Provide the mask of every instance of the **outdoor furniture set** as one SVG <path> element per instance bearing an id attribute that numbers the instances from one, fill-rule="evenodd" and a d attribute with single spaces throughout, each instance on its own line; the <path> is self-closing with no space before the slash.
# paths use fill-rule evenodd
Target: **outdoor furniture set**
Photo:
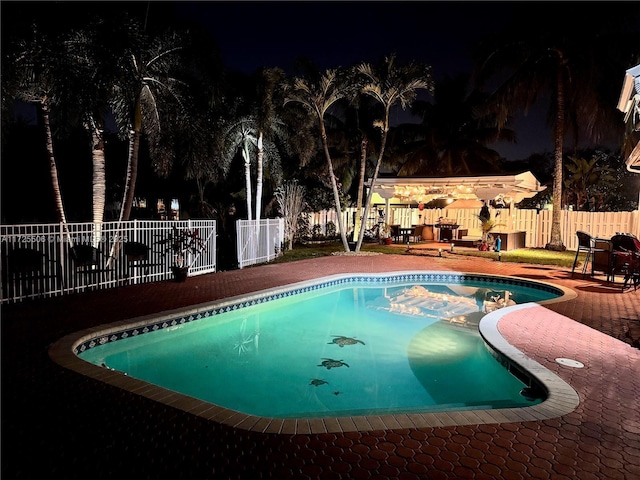
<path id="1" fill-rule="evenodd" d="M 99 249 L 89 244 L 76 244 L 69 248 L 68 253 L 71 267 L 68 271 L 73 278 L 63 275 L 63 262 L 58 259 L 51 259 L 48 251 L 42 251 L 32 247 L 20 246 L 10 248 L 3 257 L 2 266 L 2 279 L 3 293 L 8 296 L 37 296 L 51 290 L 51 286 L 58 288 L 65 288 L 65 283 L 78 286 L 83 285 L 88 287 L 98 285 L 110 278 L 116 278 L 119 274 L 116 263 L 108 261 L 109 257 Z M 149 262 L 148 247 L 142 243 L 134 242 L 126 242 L 123 251 L 125 266 L 123 274 L 123 278 L 128 281 L 134 276 L 133 270 L 144 268 L 146 273 L 152 265 L 161 265 Z"/>
<path id="2" fill-rule="evenodd" d="M 618 233 L 609 239 L 593 237 L 585 231 L 577 231 L 577 235 L 579 244 L 572 268 L 572 277 L 575 271 L 579 255 L 584 252 L 585 258 L 582 268 L 582 275 L 585 276 L 590 266 L 590 275 L 594 276 L 596 272 L 605 274 L 608 282 L 615 283 L 615 276 L 623 276 L 622 290 L 624 291 L 632 287 L 636 290 L 640 287 L 640 240 L 631 234 Z"/>

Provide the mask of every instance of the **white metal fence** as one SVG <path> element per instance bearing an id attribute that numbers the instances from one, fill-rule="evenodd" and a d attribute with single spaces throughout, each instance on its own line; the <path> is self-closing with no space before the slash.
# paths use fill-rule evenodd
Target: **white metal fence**
<path id="1" fill-rule="evenodd" d="M 561 234 L 564 245 L 570 250 L 576 250 L 578 245 L 576 231 L 586 231 L 594 237 L 609 238 L 619 232 L 632 234 L 640 238 L 640 211 L 622 212 L 587 212 L 562 210 L 561 215 Z M 419 209 L 406 206 L 395 206 L 391 205 L 388 210 L 383 206 L 379 206 L 371 212 L 365 223 L 366 228 L 370 228 L 380 220 L 378 209 L 384 211 L 383 222 L 390 224 L 396 224 L 406 227 L 423 224 L 435 225 L 440 217 L 454 219 L 462 229 L 481 229 L 478 217 L 479 209 Z M 543 248 L 549 243 L 551 236 L 552 210 L 506 209 L 491 209 L 493 219 L 498 211 L 497 223 L 504 224 L 495 231 L 514 232 L 526 232 L 525 246 L 531 248 Z M 318 224 L 322 233 L 326 235 L 326 224 L 332 221 L 338 231 L 337 215 L 334 210 L 306 214 L 310 228 Z M 345 228 L 349 231 L 353 228 L 355 209 L 346 209 L 342 214 Z"/>
<path id="2" fill-rule="evenodd" d="M 70 223 L 64 228 L 62 224 L 0 225 L 0 267 L 1 289 L 0 303 L 40 296 L 54 296 L 83 291 L 92 288 L 108 288 L 126 284 L 153 282 L 172 278 L 173 254 L 166 244 L 173 227 L 198 229 L 206 248 L 191 260 L 189 275 L 197 275 L 216 271 L 216 222 L 206 220 L 170 221 L 134 220 L 125 222 L 108 222 L 98 225 L 91 223 Z M 79 246 L 90 246 L 91 258 L 80 258 L 77 254 Z M 142 246 L 143 251 L 132 251 L 135 245 Z"/>
<path id="3" fill-rule="evenodd" d="M 238 220 L 236 225 L 238 265 L 241 269 L 246 266 L 267 262 L 273 259 L 282 253 L 284 237 L 284 221 L 281 217 L 276 219 L 244 220 Z"/>
<path id="4" fill-rule="evenodd" d="M 206 245 L 205 250 L 192 259 L 188 275 L 197 275 L 216 271 L 216 222 L 208 220 L 169 221 L 134 220 L 127 222 L 106 222 L 100 225 L 89 223 L 67 224 L 66 230 L 59 224 L 0 225 L 0 276 L 1 282 L 0 303 L 40 296 L 53 296 L 82 291 L 91 288 L 107 288 L 125 284 L 153 282 L 172 278 L 171 268 L 173 255 L 163 242 L 170 236 L 173 227 L 198 229 Z M 282 253 L 284 242 L 284 220 L 280 219 L 237 220 L 236 248 L 239 268 L 270 261 Z M 626 212 L 584 212 L 562 211 L 561 228 L 563 241 L 568 250 L 577 250 L 577 230 L 585 231 L 595 237 L 609 238 L 617 232 L 630 233 L 640 238 L 640 211 Z M 526 231 L 526 247 L 543 248 L 550 241 L 551 233 L 552 211 L 543 210 L 501 209 L 497 222 L 505 224 L 497 231 Z M 434 224 L 442 217 L 454 219 L 461 228 L 480 229 L 477 209 L 420 209 L 394 206 L 385 211 L 383 222 L 407 227 L 416 224 Z M 80 265 L 71 252 L 71 245 L 90 245 L 95 247 L 97 257 L 91 265 Z M 330 221 L 338 228 L 337 216 L 334 210 L 308 214 L 309 226 L 320 225 L 322 233 L 326 233 L 326 226 Z M 133 262 L 124 249 L 132 244 L 142 244 L 146 250 L 146 257 Z M 354 209 L 349 209 L 342 213 L 344 226 L 349 230 L 353 227 Z M 377 208 L 364 223 L 368 229 L 380 220 Z M 491 210 L 494 217 L 498 210 Z"/>

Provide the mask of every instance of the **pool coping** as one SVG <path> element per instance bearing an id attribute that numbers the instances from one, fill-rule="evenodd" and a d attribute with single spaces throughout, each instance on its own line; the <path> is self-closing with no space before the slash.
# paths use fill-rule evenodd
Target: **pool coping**
<path id="1" fill-rule="evenodd" d="M 215 422 L 255 432 L 289 434 L 327 433 L 382 430 L 402 428 L 418 428 L 532 421 L 554 418 L 571 413 L 579 404 L 579 396 L 569 384 L 507 342 L 498 330 L 498 324 L 505 316 L 522 309 L 538 308 L 546 304 L 564 301 L 575 297 L 576 293 L 570 289 L 546 282 L 509 276 L 509 280 L 545 285 L 565 293 L 560 297 L 538 303 L 529 303 L 505 307 L 485 315 L 480 322 L 479 329 L 487 345 L 511 367 L 527 371 L 548 393 L 547 399 L 539 404 L 525 407 L 477 410 L 462 410 L 421 413 L 287 419 L 254 416 L 209 403 L 129 376 L 123 373 L 89 363 L 79 358 L 75 352 L 78 346 L 88 341 L 104 338 L 125 330 L 173 320 L 181 316 L 190 315 L 196 316 L 204 312 L 259 300 L 267 297 L 290 294 L 292 290 L 313 288 L 328 281 L 352 280 L 359 277 L 373 278 L 406 277 L 409 281 L 415 276 L 431 275 L 444 278 L 463 275 L 504 278 L 498 275 L 420 270 L 415 271 L 380 273 L 346 273 L 295 283 L 219 300 L 124 320 L 87 329 L 67 335 L 50 346 L 49 357 L 61 366 L 91 378 Z"/>

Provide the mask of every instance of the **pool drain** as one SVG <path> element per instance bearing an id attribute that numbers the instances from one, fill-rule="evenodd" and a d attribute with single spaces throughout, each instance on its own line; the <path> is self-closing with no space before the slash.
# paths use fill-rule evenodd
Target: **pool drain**
<path id="1" fill-rule="evenodd" d="M 572 359 L 564 358 L 556 358 L 555 361 L 560 364 L 566 366 L 577 368 L 583 368 L 584 364 L 578 361 Z"/>

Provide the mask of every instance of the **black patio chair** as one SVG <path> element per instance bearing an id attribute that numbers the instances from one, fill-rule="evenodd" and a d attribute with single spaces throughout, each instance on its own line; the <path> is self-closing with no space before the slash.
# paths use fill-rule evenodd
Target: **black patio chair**
<path id="1" fill-rule="evenodd" d="M 150 260 L 150 250 L 147 244 L 139 242 L 126 242 L 124 245 L 124 253 L 128 270 L 128 276 L 132 276 L 130 272 L 134 272 L 134 276 L 136 270 L 142 271 L 144 275 L 148 275 L 151 267 L 163 265 L 162 263 L 155 263 Z"/>
<path id="2" fill-rule="evenodd" d="M 623 291 L 632 285 L 635 291 L 640 285 L 640 241 L 635 236 L 628 234 L 615 234 L 611 239 L 613 249 L 612 272 L 612 280 L 616 274 L 625 276 L 622 288 Z"/>
<path id="3" fill-rule="evenodd" d="M 400 235 L 401 237 L 400 230 L 400 225 L 394 224 L 395 225 L 390 225 L 390 229 L 391 229 L 390 235 L 393 240 L 397 242 L 400 241 Z"/>
<path id="4" fill-rule="evenodd" d="M 572 269 L 572 276 L 573 276 L 578 260 L 579 254 L 584 251 L 586 255 L 583 265 L 582 272 L 583 278 L 587 271 L 588 264 L 591 262 L 591 269 L 592 267 L 591 275 L 593 275 L 593 259 L 596 252 L 602 250 L 595 247 L 594 238 L 589 234 L 583 231 L 577 231 L 576 233 L 578 240 L 578 246 Z"/>
<path id="5" fill-rule="evenodd" d="M 58 285 L 62 278 L 60 264 L 53 260 L 49 260 L 43 252 L 29 247 L 15 247 L 8 251 L 3 263 L 6 270 L 8 293 L 10 297 L 18 297 L 23 295 L 28 298 L 41 295 L 51 290 L 47 285 L 47 281 L 53 281 L 54 286 Z"/>
<path id="6" fill-rule="evenodd" d="M 86 282 L 88 279 L 90 285 L 101 283 L 107 276 L 115 271 L 115 268 L 107 262 L 108 257 L 103 255 L 98 248 L 87 244 L 77 244 L 70 247 L 70 255 L 74 265 L 76 275 L 84 277 Z"/>
<path id="7" fill-rule="evenodd" d="M 594 246 L 593 258 L 592 259 L 592 272 L 599 272 L 604 273 L 607 277 L 607 281 L 613 281 L 614 267 L 613 245 L 610 240 L 601 238 L 595 238 L 593 242 Z"/>

